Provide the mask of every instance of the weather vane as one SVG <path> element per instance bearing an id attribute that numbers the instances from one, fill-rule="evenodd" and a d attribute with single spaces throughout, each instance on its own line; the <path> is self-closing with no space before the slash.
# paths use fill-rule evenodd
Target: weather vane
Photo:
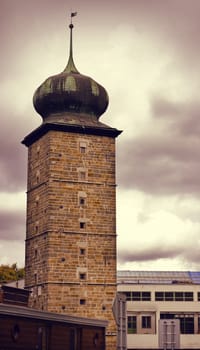
<path id="1" fill-rule="evenodd" d="M 69 58 L 67 66 L 65 70 L 67 73 L 67 71 L 69 72 L 73 72 L 71 71 L 78 73 L 79 73 L 75 66 L 73 59 L 73 35 L 72 30 L 73 32 L 73 27 L 74 27 L 72 22 L 72 18 L 76 16 L 77 14 L 77 12 L 72 12 L 71 10 L 70 18 L 71 16 L 71 20 L 69 25 L 70 31 L 70 43 Z"/>
<path id="2" fill-rule="evenodd" d="M 72 22 L 72 18 L 76 16 L 77 14 L 77 12 L 71 12 L 71 21 L 70 25 L 73 26 Z"/>

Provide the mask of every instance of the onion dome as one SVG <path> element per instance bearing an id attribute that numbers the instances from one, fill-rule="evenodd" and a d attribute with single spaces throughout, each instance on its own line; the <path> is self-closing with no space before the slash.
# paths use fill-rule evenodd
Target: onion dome
<path id="1" fill-rule="evenodd" d="M 33 103 L 36 110 L 42 117 L 44 122 L 69 122 L 69 116 L 73 116 L 73 120 L 76 121 L 77 116 L 88 119 L 88 118 L 97 120 L 105 111 L 108 105 L 108 96 L 106 90 L 99 84 L 90 77 L 80 74 L 76 68 L 73 60 L 72 37 L 73 24 L 69 24 L 70 32 L 70 50 L 68 62 L 66 67 L 62 73 L 50 77 L 41 84 L 36 91 L 33 98 Z"/>

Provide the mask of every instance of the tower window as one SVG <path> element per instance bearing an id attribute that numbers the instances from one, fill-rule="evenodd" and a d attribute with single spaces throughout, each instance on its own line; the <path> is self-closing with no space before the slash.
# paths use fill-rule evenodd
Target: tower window
<path id="1" fill-rule="evenodd" d="M 84 154 L 85 152 L 86 154 L 87 146 L 87 142 L 83 141 L 82 140 L 79 144 L 79 147 L 80 153 Z"/>
<path id="2" fill-rule="evenodd" d="M 81 154 L 86 153 L 86 147 L 82 146 L 80 146 L 80 153 L 83 153 Z"/>
<path id="3" fill-rule="evenodd" d="M 80 299 L 80 305 L 85 305 L 86 304 L 86 300 L 84 299 Z"/>
<path id="4" fill-rule="evenodd" d="M 85 255 L 85 249 L 84 248 L 80 248 L 80 255 Z"/>
<path id="5" fill-rule="evenodd" d="M 79 199 L 79 203 L 81 206 L 85 205 L 85 198 L 81 197 Z"/>
<path id="6" fill-rule="evenodd" d="M 80 280 L 86 280 L 86 273 L 80 273 L 79 276 Z"/>
<path id="7" fill-rule="evenodd" d="M 82 207 L 86 204 L 86 201 L 87 195 L 85 191 L 79 191 L 78 194 L 78 204 L 81 208 Z"/>
<path id="8" fill-rule="evenodd" d="M 86 227 L 86 223 L 84 222 L 80 222 L 80 229 L 85 229 Z"/>

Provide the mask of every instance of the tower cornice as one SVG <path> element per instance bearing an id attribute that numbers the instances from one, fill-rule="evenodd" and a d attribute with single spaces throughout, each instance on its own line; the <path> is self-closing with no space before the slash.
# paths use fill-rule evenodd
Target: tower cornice
<path id="1" fill-rule="evenodd" d="M 36 141 L 42 137 L 44 135 L 50 131 L 59 131 L 72 133 L 76 133 L 90 135 L 107 136 L 112 138 L 116 138 L 117 136 L 121 134 L 122 131 L 115 128 L 108 127 L 103 124 L 99 124 L 99 126 L 78 125 L 74 124 L 69 125 L 69 124 L 48 123 L 44 124 L 43 124 L 34 130 L 23 139 L 22 144 L 26 145 L 27 147 L 31 145 Z"/>

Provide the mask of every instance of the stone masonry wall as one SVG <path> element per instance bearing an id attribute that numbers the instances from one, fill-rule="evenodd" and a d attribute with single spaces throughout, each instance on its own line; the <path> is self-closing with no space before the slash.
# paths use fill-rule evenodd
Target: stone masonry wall
<path id="1" fill-rule="evenodd" d="M 50 131 L 29 147 L 28 173 L 27 210 L 26 265 L 26 288 L 33 290 L 31 302 L 31 306 L 45 310 L 75 315 L 109 320 L 107 343 L 107 350 L 116 349 L 116 327 L 112 312 L 112 305 L 116 292 L 116 239 L 115 176 L 115 139 L 103 136 L 86 135 L 56 131 Z"/>

